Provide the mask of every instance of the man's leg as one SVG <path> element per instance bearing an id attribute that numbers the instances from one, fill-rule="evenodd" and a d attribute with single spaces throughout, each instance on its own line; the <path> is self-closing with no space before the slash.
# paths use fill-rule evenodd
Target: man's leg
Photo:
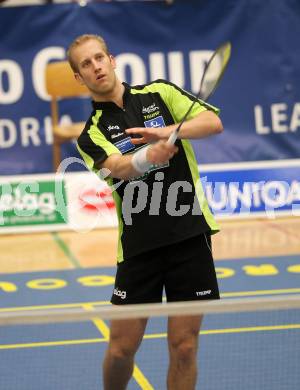
<path id="1" fill-rule="evenodd" d="M 167 383 L 167 388 L 170 390 L 191 390 L 195 389 L 197 377 L 197 359 L 198 339 L 202 318 L 202 316 L 185 316 L 183 317 L 170 317 L 168 321 L 168 342 L 170 359 Z"/>
<path id="2" fill-rule="evenodd" d="M 121 390 L 125 389 L 132 375 L 134 364 L 134 356 L 142 340 L 148 319 L 133 319 L 131 320 L 112 320 L 110 330 L 110 340 L 103 364 L 103 374 L 104 390 Z"/>

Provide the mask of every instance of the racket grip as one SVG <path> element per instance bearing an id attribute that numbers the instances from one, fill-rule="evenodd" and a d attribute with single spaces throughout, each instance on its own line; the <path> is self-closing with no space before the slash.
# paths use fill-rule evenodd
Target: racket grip
<path id="1" fill-rule="evenodd" d="M 174 145 L 175 141 L 176 141 L 178 132 L 176 130 L 172 132 L 167 141 L 167 144 L 172 145 Z"/>

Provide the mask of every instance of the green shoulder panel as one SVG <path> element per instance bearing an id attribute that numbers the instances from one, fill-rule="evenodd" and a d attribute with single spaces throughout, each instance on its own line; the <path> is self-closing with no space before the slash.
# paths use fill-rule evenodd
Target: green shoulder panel
<path id="1" fill-rule="evenodd" d="M 84 161 L 88 169 L 94 172 L 96 171 L 95 166 L 94 168 L 95 163 L 94 159 L 89 155 L 83 151 L 78 144 L 76 144 L 77 148 L 77 149 Z"/>
<path id="2" fill-rule="evenodd" d="M 189 140 L 181 140 L 186 156 L 188 162 L 192 177 L 196 193 L 197 198 L 202 212 L 205 219 L 211 230 L 211 234 L 217 233 L 220 229 L 209 207 L 202 185 L 198 169 L 197 163 L 192 146 Z"/>
<path id="3" fill-rule="evenodd" d="M 108 157 L 112 154 L 121 154 L 121 152 L 108 140 L 101 131 L 98 126 L 98 122 L 102 114 L 102 110 L 97 110 L 95 115 L 92 118 L 91 126 L 87 129 L 87 133 L 91 142 L 92 143 L 100 147 Z M 99 170 L 95 168 L 95 162 L 94 157 L 90 155 L 88 150 L 83 150 L 77 142 L 77 148 L 85 163 L 89 170 L 95 171 L 95 172 Z"/>
<path id="4" fill-rule="evenodd" d="M 155 94 L 155 92 L 159 93 L 167 106 L 172 115 L 175 122 L 176 123 L 180 122 L 190 107 L 192 102 L 196 100 L 195 96 L 191 94 L 171 83 L 164 80 L 158 80 L 144 86 L 143 88 L 135 87 L 131 88 L 131 93 L 136 94 L 140 93 L 145 94 L 150 92 Z M 221 111 L 217 108 L 199 99 L 197 99 L 196 103 L 186 119 L 191 119 L 200 113 L 207 110 L 211 110 L 217 114 Z"/>
<path id="5" fill-rule="evenodd" d="M 107 139 L 101 131 L 98 126 L 98 122 L 102 114 L 102 110 L 97 110 L 95 115 L 94 115 L 92 119 L 93 123 L 88 130 L 88 133 L 92 142 L 96 145 L 102 148 L 108 156 L 115 153 L 121 154 L 121 153 L 117 147 L 116 147 L 109 141 Z"/>
<path id="6" fill-rule="evenodd" d="M 123 252 L 122 239 L 121 241 L 124 226 L 122 218 L 122 200 L 116 190 L 113 190 L 112 193 L 113 198 L 115 203 L 116 211 L 118 219 L 118 234 L 117 255 L 117 262 L 119 263 L 123 261 L 124 259 Z M 112 186 L 114 181 L 110 180 L 112 181 L 108 181 L 108 185 Z"/>

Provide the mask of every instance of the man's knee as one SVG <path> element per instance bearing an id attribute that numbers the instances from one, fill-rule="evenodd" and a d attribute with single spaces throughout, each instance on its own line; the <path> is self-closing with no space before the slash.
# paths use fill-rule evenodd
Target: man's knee
<path id="1" fill-rule="evenodd" d="M 144 320 L 132 320 L 120 321 L 116 320 L 111 322 L 111 326 L 110 339 L 108 349 L 109 356 L 119 359 L 129 358 L 134 356 L 142 340 L 145 328 L 147 321 L 143 319 Z"/>
<path id="2" fill-rule="evenodd" d="M 108 349 L 110 356 L 116 360 L 128 359 L 134 357 L 136 350 L 135 346 L 129 344 L 123 345 L 125 344 L 121 344 L 111 343 Z"/>
<path id="3" fill-rule="evenodd" d="M 183 364 L 189 364 L 194 361 L 195 358 L 197 353 L 197 340 L 193 338 L 194 339 L 188 340 L 182 340 L 178 342 L 175 342 L 171 343 L 171 354 L 177 361 L 182 363 Z"/>

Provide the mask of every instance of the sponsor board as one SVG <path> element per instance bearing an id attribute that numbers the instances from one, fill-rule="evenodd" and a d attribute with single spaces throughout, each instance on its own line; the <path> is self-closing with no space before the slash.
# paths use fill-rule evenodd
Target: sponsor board
<path id="1" fill-rule="evenodd" d="M 115 227 L 117 223 L 114 202 L 109 187 L 94 174 L 83 171 L 83 173 L 67 173 L 63 175 L 45 174 L 40 175 L 6 176 L 0 178 L 0 233 L 70 230 L 81 231 L 87 231 L 97 227 Z"/>
<path id="2" fill-rule="evenodd" d="M 68 215 L 65 200 L 65 190 L 63 180 L 60 184 L 62 190 L 60 195 L 63 199 L 59 200 L 55 191 L 55 182 L 53 178 L 48 180 L 43 180 L 35 178 L 22 178 L 21 180 L 1 183 L 0 190 L 0 226 L 7 228 L 21 227 L 42 225 L 46 226 L 64 224 L 68 222 Z"/>
<path id="3" fill-rule="evenodd" d="M 93 173 L 87 172 L 75 172 L 58 175 L 51 174 L 18 176 L 8 176 L 0 178 L 0 233 L 15 232 L 48 231 L 63 230 L 87 231 L 97 228 L 117 227 L 117 217 L 111 190 L 106 183 Z M 228 218 L 249 218 L 258 216 L 269 218 L 286 215 L 293 216 L 300 216 L 300 160 L 285 160 L 281 161 L 211 165 L 203 165 L 199 167 L 202 183 L 209 205 L 217 219 Z"/>
<path id="4" fill-rule="evenodd" d="M 69 229 L 81 231 L 88 231 L 97 228 L 102 228 L 117 227 L 117 218 L 114 201 L 110 187 L 94 173 L 86 172 L 80 173 L 68 173 L 64 175 L 65 177 L 66 188 L 68 203 L 68 211 L 70 216 L 70 220 L 67 227 Z"/>
<path id="5" fill-rule="evenodd" d="M 242 218 L 260 216 L 270 218 L 281 215 L 300 216 L 300 160 L 288 160 L 244 163 L 204 165 L 200 168 L 202 184 L 209 204 L 214 214 L 219 218 L 238 217 Z"/>

